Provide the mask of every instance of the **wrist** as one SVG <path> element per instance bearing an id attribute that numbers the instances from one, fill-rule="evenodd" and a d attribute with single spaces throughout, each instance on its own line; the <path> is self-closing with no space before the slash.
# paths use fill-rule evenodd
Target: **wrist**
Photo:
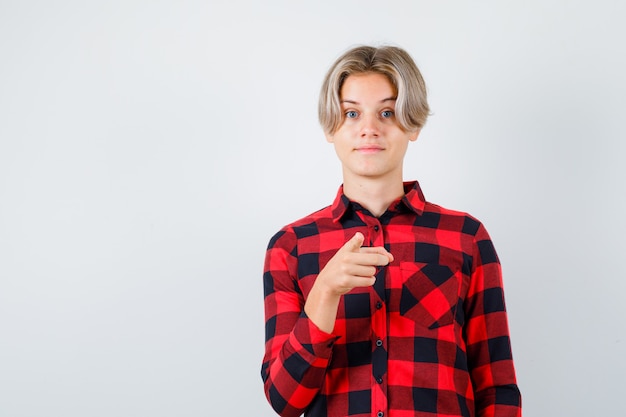
<path id="1" fill-rule="evenodd" d="M 321 330 L 327 333 L 332 333 L 336 318 L 341 295 L 325 290 L 314 285 L 305 301 L 304 310 L 309 319 Z"/>

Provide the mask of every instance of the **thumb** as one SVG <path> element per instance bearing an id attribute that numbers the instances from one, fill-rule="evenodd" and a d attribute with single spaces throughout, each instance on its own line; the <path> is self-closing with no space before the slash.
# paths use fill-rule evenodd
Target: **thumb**
<path id="1" fill-rule="evenodd" d="M 364 240 L 364 236 L 362 233 L 358 232 L 345 244 L 346 249 L 350 251 L 358 251 L 361 247 L 363 244 Z"/>

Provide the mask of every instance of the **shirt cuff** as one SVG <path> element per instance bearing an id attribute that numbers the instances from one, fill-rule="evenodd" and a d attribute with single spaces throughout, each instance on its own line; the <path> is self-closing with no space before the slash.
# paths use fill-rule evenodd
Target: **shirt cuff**
<path id="1" fill-rule="evenodd" d="M 303 356 L 310 356 L 306 359 L 312 362 L 316 358 L 325 360 L 329 359 L 332 353 L 333 344 L 341 337 L 331 333 L 327 333 L 319 329 L 310 319 L 303 310 L 300 316 L 294 327 L 294 329 L 290 336 L 290 342 L 296 351 L 302 352 Z"/>

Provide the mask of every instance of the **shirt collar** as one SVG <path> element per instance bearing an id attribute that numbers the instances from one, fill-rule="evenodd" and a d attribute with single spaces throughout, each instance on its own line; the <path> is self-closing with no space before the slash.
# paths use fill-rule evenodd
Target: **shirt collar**
<path id="1" fill-rule="evenodd" d="M 400 200 L 397 204 L 403 204 L 405 207 L 419 215 L 423 214 L 426 201 L 422 191 L 417 181 L 412 181 L 408 182 L 404 182 L 405 195 Z M 351 207 L 352 203 L 343 192 L 343 185 L 340 186 L 334 201 L 331 207 L 332 217 L 334 222 L 340 221 L 341 219 Z"/>

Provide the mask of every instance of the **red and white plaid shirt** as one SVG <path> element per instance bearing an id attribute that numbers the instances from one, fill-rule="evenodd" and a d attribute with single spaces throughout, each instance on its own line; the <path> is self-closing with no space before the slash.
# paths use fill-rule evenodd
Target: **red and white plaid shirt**
<path id="1" fill-rule="evenodd" d="M 521 416 L 521 402 L 512 358 L 499 261 L 487 231 L 479 221 L 467 214 L 449 210 L 426 201 L 417 182 L 405 183 L 405 196 L 392 204 L 382 216 L 375 217 L 357 203 L 349 201 L 340 189 L 333 204 L 285 227 L 272 238 L 267 251 L 264 274 L 266 349 L 261 372 L 268 401 L 281 416 L 363 416 L 393 417 L 434 416 Z M 358 230 L 365 236 L 364 246 L 384 246 L 394 257 L 394 261 L 379 269 L 374 287 L 356 288 L 342 297 L 332 335 L 321 331 L 304 313 L 303 306 L 317 276 L 329 260 Z"/>

